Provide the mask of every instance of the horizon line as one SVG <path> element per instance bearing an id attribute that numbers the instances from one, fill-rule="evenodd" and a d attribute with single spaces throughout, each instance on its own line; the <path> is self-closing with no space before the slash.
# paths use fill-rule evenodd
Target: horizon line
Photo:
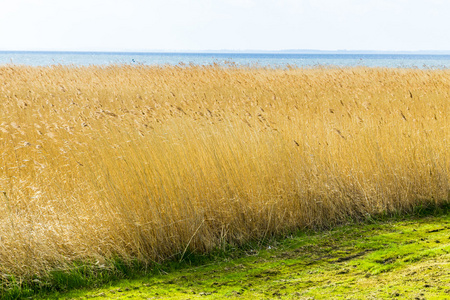
<path id="1" fill-rule="evenodd" d="M 309 49 L 291 49 L 269 50 L 252 49 L 238 50 L 234 49 L 206 50 L 193 50 L 181 49 L 177 50 L 163 49 L 133 50 L 129 49 L 125 50 L 60 50 L 51 49 L 27 50 L 6 50 L 0 49 L 0 53 L 130 53 L 134 54 L 143 53 L 141 54 L 150 53 L 203 53 L 207 54 L 211 53 L 222 54 L 232 54 L 236 53 L 251 54 L 298 54 L 346 54 L 344 53 L 353 54 L 450 54 L 450 50 L 361 50 L 351 50 L 345 49 L 331 50 Z"/>

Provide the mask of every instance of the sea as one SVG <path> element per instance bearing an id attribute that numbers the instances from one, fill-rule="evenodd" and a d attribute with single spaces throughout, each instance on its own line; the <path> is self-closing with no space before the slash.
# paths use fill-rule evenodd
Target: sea
<path id="1" fill-rule="evenodd" d="M 82 66 L 97 65 L 105 66 L 110 65 L 146 65 L 153 66 L 176 65 L 184 66 L 189 65 L 209 65 L 213 64 L 224 65 L 249 66 L 276 68 L 284 68 L 295 67 L 300 68 L 323 67 L 355 67 L 360 66 L 398 68 L 433 69 L 450 69 L 450 54 L 376 54 L 340 53 L 335 54 L 325 53 L 221 53 L 195 53 L 151 52 L 147 53 L 141 52 L 38 52 L 16 51 L 0 51 L 0 65 L 16 65 L 39 66 L 64 65 Z"/>

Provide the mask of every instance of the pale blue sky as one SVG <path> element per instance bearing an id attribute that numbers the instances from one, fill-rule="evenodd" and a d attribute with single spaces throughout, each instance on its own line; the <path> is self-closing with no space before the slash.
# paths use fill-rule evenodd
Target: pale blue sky
<path id="1" fill-rule="evenodd" d="M 284 49 L 357 50 L 450 50 L 450 1 L 446 0 L 251 0 L 78 0 L 0 0 L 0 50 L 144 51 L 164 50 L 168 51 L 230 50 L 280 50 Z"/>

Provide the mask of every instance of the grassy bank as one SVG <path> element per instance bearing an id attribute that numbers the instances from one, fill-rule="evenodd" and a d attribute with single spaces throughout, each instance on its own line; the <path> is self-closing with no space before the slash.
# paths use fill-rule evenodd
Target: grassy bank
<path id="1" fill-rule="evenodd" d="M 41 67 L 1 66 L 0 71 L 0 156 L 0 219 L 0 270 L 3 289 L 48 278 L 50 274 L 89 266 L 82 274 L 95 277 L 99 268 L 114 269 L 115 262 L 150 265 L 174 258 L 181 259 L 189 252 L 204 253 L 225 245 L 235 245 L 305 228 L 329 228 L 350 219 L 364 219 L 374 214 L 406 212 L 421 204 L 443 204 L 449 201 L 450 137 L 450 72 L 446 70 L 415 70 L 359 68 L 341 69 L 256 69 L 252 68 L 115 66 L 107 67 Z"/>
<path id="2" fill-rule="evenodd" d="M 47 294 L 41 297 L 46 299 L 222 299 L 448 299 L 450 295 L 450 212 L 448 208 L 436 214 L 379 220 L 337 227 L 333 229 L 319 232 L 308 231 L 290 235 L 283 239 L 275 239 L 263 245 L 249 244 L 239 249 L 230 249 L 224 257 L 219 253 L 200 262 L 194 257 L 188 257 L 188 261 L 193 258 L 193 265 L 179 265 L 174 270 L 170 264 L 160 266 L 157 273 L 141 276 L 136 279 L 118 281 L 93 289 L 73 291 L 69 293 Z"/>

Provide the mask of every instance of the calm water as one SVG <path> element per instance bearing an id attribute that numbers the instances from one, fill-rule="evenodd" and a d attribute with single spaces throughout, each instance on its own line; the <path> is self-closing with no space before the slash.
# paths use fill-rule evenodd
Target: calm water
<path id="1" fill-rule="evenodd" d="M 450 55 L 376 54 L 261 54 L 239 53 L 155 53 L 122 53 L 78 52 L 0 52 L 0 65 L 8 64 L 38 66 L 54 65 L 58 64 L 65 65 L 98 65 L 121 64 L 168 65 L 188 64 L 205 65 L 216 63 L 223 64 L 231 62 L 237 65 L 255 65 L 273 67 L 285 67 L 289 65 L 299 67 L 308 67 L 320 65 L 325 66 L 359 66 L 405 68 L 450 68 Z"/>

